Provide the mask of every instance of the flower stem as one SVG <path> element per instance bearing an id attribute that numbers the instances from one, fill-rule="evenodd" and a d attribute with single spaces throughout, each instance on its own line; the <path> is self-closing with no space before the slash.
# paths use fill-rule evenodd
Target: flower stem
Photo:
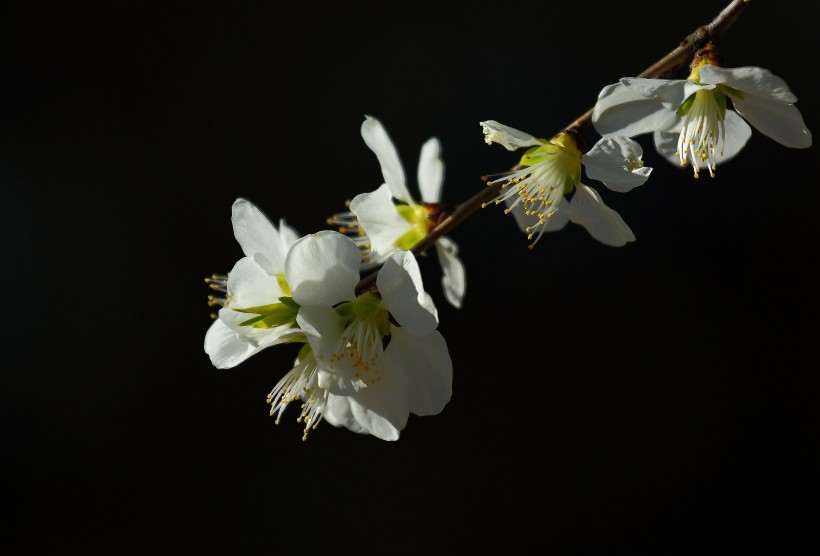
<path id="1" fill-rule="evenodd" d="M 692 56 L 709 41 L 718 42 L 747 6 L 750 0 L 732 0 L 710 23 L 699 27 L 682 41 L 679 45 L 637 76 L 644 78 L 655 78 L 674 75 L 683 68 L 687 67 Z M 418 243 L 410 250 L 416 255 L 422 254 L 440 238 L 459 225 L 479 209 L 497 197 L 504 182 L 497 182 L 480 191 L 472 197 L 460 204 Z M 580 135 L 589 128 L 593 111 L 592 107 L 566 127 L 563 131 L 574 131 Z M 356 293 L 363 291 L 374 283 L 379 269 L 375 269 L 356 285 Z M 522 168 L 519 164 L 509 170 L 513 172 Z"/>

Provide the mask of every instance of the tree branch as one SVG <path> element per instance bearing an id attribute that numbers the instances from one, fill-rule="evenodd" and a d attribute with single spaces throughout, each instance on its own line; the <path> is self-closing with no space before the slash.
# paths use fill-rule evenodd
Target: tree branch
<path id="1" fill-rule="evenodd" d="M 673 75 L 688 64 L 695 53 L 710 41 L 718 41 L 732 25 L 747 6 L 750 0 L 732 0 L 709 24 L 699 27 L 682 41 L 680 45 L 636 76 L 644 78 L 657 78 L 664 75 Z M 460 204 L 419 242 L 410 250 L 416 255 L 423 253 L 433 245 L 441 237 L 445 235 L 499 195 L 503 182 L 498 182 L 488 186 L 469 199 Z M 566 127 L 564 131 L 575 130 L 579 135 L 590 126 L 593 109 L 592 107 Z M 357 294 L 372 285 L 379 270 L 375 269 L 356 285 Z M 509 172 L 514 172 L 522 167 L 516 164 Z"/>

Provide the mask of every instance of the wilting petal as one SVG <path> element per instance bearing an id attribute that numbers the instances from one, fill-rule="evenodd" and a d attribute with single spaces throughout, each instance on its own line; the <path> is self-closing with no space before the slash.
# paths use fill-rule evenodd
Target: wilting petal
<path id="1" fill-rule="evenodd" d="M 466 288 L 466 272 L 463 264 L 457 255 L 458 251 L 457 245 L 453 241 L 446 237 L 440 237 L 436 243 L 436 248 L 439 262 L 443 272 L 442 283 L 444 294 L 449 303 L 458 308 L 461 307 Z"/>
<path id="2" fill-rule="evenodd" d="M 602 182 L 614 191 L 626 192 L 645 183 L 653 169 L 642 164 L 642 148 L 638 143 L 625 137 L 603 137 L 590 151 L 583 155 L 582 160 L 588 177 Z"/>
<path id="3" fill-rule="evenodd" d="M 510 127 L 504 125 L 492 120 L 480 122 L 485 136 L 485 142 L 489 144 L 494 143 L 502 144 L 510 152 L 522 147 L 535 146 L 539 146 L 542 144 L 533 136 Z"/>

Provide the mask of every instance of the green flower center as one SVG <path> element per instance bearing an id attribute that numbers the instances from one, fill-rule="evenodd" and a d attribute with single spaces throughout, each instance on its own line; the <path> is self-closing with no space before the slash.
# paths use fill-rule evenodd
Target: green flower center
<path id="1" fill-rule="evenodd" d="M 393 243 L 398 249 L 409 250 L 422 240 L 427 234 L 431 226 L 431 223 L 428 217 L 429 213 L 425 206 L 410 203 L 412 204 L 400 204 L 396 206 L 396 210 L 403 219 L 413 226 Z"/>

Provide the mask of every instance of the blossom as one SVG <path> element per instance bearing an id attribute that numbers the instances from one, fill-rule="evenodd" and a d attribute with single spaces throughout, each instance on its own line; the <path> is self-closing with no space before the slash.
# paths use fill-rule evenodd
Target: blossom
<path id="1" fill-rule="evenodd" d="M 713 45 L 707 45 L 694 59 L 689 77 L 685 80 L 625 78 L 602 89 L 593 112 L 593 125 L 602 136 L 620 135 L 631 136 L 652 132 L 657 151 L 670 161 L 681 166 L 691 164 L 695 178 L 705 166 L 713 178 L 716 164 L 732 159 L 744 146 L 753 132 L 747 123 L 784 146 L 804 149 L 811 145 L 811 135 L 794 103 L 798 100 L 783 79 L 760 67 L 724 68 Z M 729 98 L 734 110 L 727 108 Z"/>
<path id="2" fill-rule="evenodd" d="M 279 414 L 296 395 L 306 403 L 301 416 L 305 418 L 305 433 L 323 419 L 336 426 L 343 426 L 355 432 L 371 434 L 384 440 L 396 440 L 407 422 L 409 414 L 432 415 L 440 412 L 449 400 L 452 390 L 452 365 L 445 341 L 437 330 L 438 318 L 432 298 L 424 291 L 417 262 L 410 251 L 396 251 L 389 256 L 377 274 L 376 289 L 356 294 L 361 258 L 356 244 L 344 235 L 329 230 L 301 238 L 293 247 L 286 258 L 285 270 L 295 303 L 299 305 L 297 323 L 307 339 L 295 368 L 271 394 L 272 412 Z"/>
<path id="3" fill-rule="evenodd" d="M 422 203 L 416 202 L 410 194 L 406 184 L 404 171 L 395 147 L 379 120 L 368 116 L 362 124 L 361 133 L 366 143 L 376 155 L 380 163 L 385 183 L 375 191 L 358 195 L 350 203 L 351 213 L 343 220 L 338 216 L 333 219 L 351 230 L 362 229 L 356 240 L 370 248 L 370 255 L 375 262 L 381 262 L 398 249 L 409 250 L 425 237 L 435 227 L 443 180 L 444 166 L 440 156 L 441 148 L 438 139 L 432 137 L 422 145 L 418 168 L 418 183 L 421 194 Z M 441 237 L 435 243 L 437 255 L 443 272 L 442 283 L 445 297 L 454 307 L 461 307 L 466 288 L 466 275 L 464 266 L 459 258 L 457 244 L 447 237 Z"/>
<path id="4" fill-rule="evenodd" d="M 504 213 L 512 212 L 522 230 L 528 234 L 528 239 L 533 239 L 536 228 L 540 227 L 531 248 L 539 241 L 544 232 L 561 229 L 570 221 L 583 226 L 596 240 L 611 246 L 622 246 L 636 239 L 631 230 L 616 212 L 604 204 L 597 192 L 591 187 L 581 183 L 582 162 L 589 178 L 602 181 L 613 191 L 625 192 L 646 182 L 652 170 L 642 163 L 642 149 L 637 143 L 624 137 L 603 138 L 586 154 L 581 154 L 573 133 L 562 132 L 551 140 L 538 138 L 491 120 L 481 122 L 487 144 L 498 143 L 511 151 L 524 147 L 530 147 L 521 158 L 519 168 L 499 179 L 488 181 L 488 185 L 502 183 L 501 192 L 494 203 L 505 202 L 508 207 Z M 565 197 L 574 191 L 571 199 Z"/>
<path id="5" fill-rule="evenodd" d="M 225 294 L 224 299 L 209 295 L 209 305 L 221 307 L 217 317 L 205 335 L 204 348 L 216 368 L 232 368 L 267 347 L 288 341 L 299 332 L 296 326 L 297 308 L 290 297 L 290 290 L 284 276 L 285 257 L 297 239 L 297 234 L 281 220 L 278 230 L 259 209 L 249 201 L 239 198 L 232 205 L 232 221 L 234 234 L 245 256 L 238 261 L 227 276 L 214 275 L 206 280 L 212 289 Z"/>

